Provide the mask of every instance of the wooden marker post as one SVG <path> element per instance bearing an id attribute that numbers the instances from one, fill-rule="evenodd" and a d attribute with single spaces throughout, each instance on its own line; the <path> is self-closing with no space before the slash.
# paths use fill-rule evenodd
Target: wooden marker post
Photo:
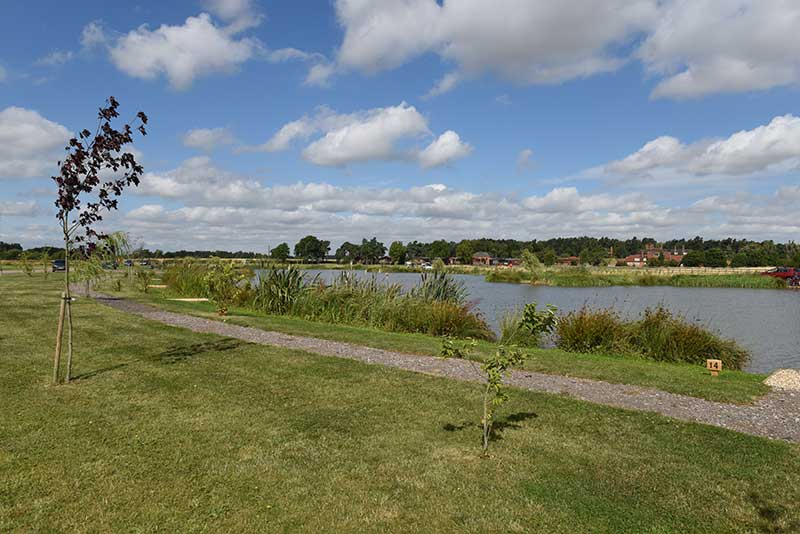
<path id="1" fill-rule="evenodd" d="M 61 296 L 57 332 L 56 347 L 54 357 L 53 382 L 54 385 L 58 384 L 59 380 L 59 373 L 63 330 L 65 314 L 66 294 L 62 292 Z"/>
<path id="2" fill-rule="evenodd" d="M 717 359 L 707 359 L 707 368 L 711 373 L 712 376 L 718 376 L 722 368 L 722 361 Z"/>

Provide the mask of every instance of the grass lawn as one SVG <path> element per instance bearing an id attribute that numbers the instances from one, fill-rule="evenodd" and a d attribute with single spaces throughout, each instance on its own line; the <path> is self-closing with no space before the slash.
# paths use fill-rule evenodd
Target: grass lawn
<path id="1" fill-rule="evenodd" d="M 598 406 L 558 396 L 514 390 L 499 419 L 499 431 L 488 459 L 479 457 L 479 386 L 344 360 L 255 345 L 159 325 L 80 298 L 75 305 L 77 381 L 53 388 L 49 383 L 59 287 L 55 276 L 48 282 L 22 276 L 0 277 L 0 407 L 0 531 L 261 532 L 270 531 L 451 532 L 681 532 L 790 531 L 800 528 L 800 447 L 707 426 L 677 422 L 660 416 Z"/>
<path id="2" fill-rule="evenodd" d="M 718 377 L 713 377 L 701 366 L 660 362 L 609 355 L 571 353 L 556 349 L 530 349 L 531 355 L 524 368 L 532 371 L 646 386 L 716 401 L 746 403 L 768 392 L 769 388 L 763 384 L 764 375 L 735 371 L 725 371 Z M 293 334 L 359 344 L 389 350 L 438 356 L 441 345 L 440 338 L 421 334 L 394 333 L 372 328 L 330 324 L 286 316 L 269 316 L 240 308 L 232 308 L 226 320 L 230 323 Z M 219 319 L 211 302 L 190 303 L 167 300 L 162 290 L 153 289 L 146 295 L 132 290 L 124 291 L 121 295 L 172 311 Z M 496 344 L 489 342 L 479 342 L 478 353 L 485 354 L 496 350 Z"/>

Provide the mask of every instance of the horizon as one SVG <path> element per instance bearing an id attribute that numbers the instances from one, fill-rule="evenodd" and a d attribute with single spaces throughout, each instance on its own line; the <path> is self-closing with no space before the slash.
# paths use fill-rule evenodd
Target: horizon
<path id="1" fill-rule="evenodd" d="M 545 2 L 498 1 L 491 6 L 471 0 L 313 1 L 302 5 L 252 0 L 189 0 L 165 4 L 112 5 L 93 0 L 77 5 L 13 1 L 4 5 L 0 53 L 0 240 L 33 248 L 59 242 L 52 179 L 65 142 L 74 132 L 93 127 L 96 111 L 111 94 L 120 101 L 123 119 L 143 110 L 150 118 L 147 138 L 137 138 L 133 150 L 146 170 L 141 185 L 126 192 L 100 229 L 127 232 L 149 250 L 261 250 L 311 234 L 331 241 L 332 248 L 374 236 L 382 242 L 481 239 L 545 240 L 565 235 L 622 239 L 645 234 L 662 243 L 680 235 L 791 243 L 800 232 L 800 113 L 796 105 L 800 70 L 794 21 L 800 20 L 800 5 L 772 2 L 593 0 L 589 18 L 586 2 L 563 2 L 554 10 Z M 42 36 L 24 48 L 17 45 L 31 35 Z"/>

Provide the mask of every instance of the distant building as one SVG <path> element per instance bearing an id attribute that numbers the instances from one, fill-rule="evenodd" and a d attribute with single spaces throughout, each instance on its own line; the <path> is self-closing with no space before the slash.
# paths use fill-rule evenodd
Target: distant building
<path id="1" fill-rule="evenodd" d="M 496 258 L 491 255 L 490 253 L 481 251 L 482 252 L 476 252 L 472 257 L 472 264 L 478 266 L 488 266 L 492 265 L 496 262 Z"/>
<path id="2" fill-rule="evenodd" d="M 578 265 L 580 261 L 580 258 L 576 256 L 569 256 L 565 257 L 559 257 L 556 262 L 559 265 L 567 266 L 574 265 Z"/>
<path id="3" fill-rule="evenodd" d="M 678 265 L 680 265 L 687 253 L 685 250 L 671 250 L 656 246 L 652 244 L 648 244 L 645 249 L 636 254 L 627 256 L 624 260 L 626 265 L 632 267 L 646 267 L 649 261 L 661 258 L 666 262 L 673 262 Z"/>

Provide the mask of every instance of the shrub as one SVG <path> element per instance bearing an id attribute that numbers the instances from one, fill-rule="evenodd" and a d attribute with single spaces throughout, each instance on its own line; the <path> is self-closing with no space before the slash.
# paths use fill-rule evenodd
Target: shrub
<path id="1" fill-rule="evenodd" d="M 604 309 L 592 310 L 587 307 L 583 307 L 560 318 L 556 331 L 558 336 L 557 347 L 570 352 L 624 352 L 628 350 L 624 325 L 617 313 L 610 309 Z"/>
<path id="2" fill-rule="evenodd" d="M 585 307 L 575 312 L 570 313 L 560 319 L 557 328 L 557 347 L 570 352 L 599 352 L 638 356 L 654 360 L 704 365 L 707 358 L 721 359 L 726 369 L 742 369 L 749 359 L 749 352 L 734 341 L 721 339 L 717 334 L 699 325 L 688 322 L 685 318 L 675 315 L 660 306 L 653 309 L 646 309 L 640 319 L 626 322 L 621 319 L 617 313 L 609 309 L 592 310 Z"/>
<path id="3" fill-rule="evenodd" d="M 233 304 L 237 297 L 240 290 L 239 282 L 242 278 L 236 271 L 232 263 L 217 260 L 212 263 L 207 270 L 203 279 L 208 297 L 216 306 L 218 314 L 222 316 L 227 314 L 229 307 Z"/>
<path id="4" fill-rule="evenodd" d="M 411 290 L 411 295 L 426 301 L 444 301 L 451 302 L 455 304 L 462 305 L 466 303 L 468 294 L 462 282 L 455 279 L 446 272 L 435 271 L 431 273 L 422 273 L 419 284 Z"/>
<path id="5" fill-rule="evenodd" d="M 204 279 L 206 274 L 206 270 L 201 264 L 187 260 L 170 265 L 164 273 L 162 279 L 165 285 L 174 293 L 180 296 L 191 297 L 208 297 L 207 289 Z"/>
<path id="6" fill-rule="evenodd" d="M 138 269 L 136 272 L 136 280 L 139 290 L 144 293 L 148 293 L 148 288 L 150 284 L 154 277 L 153 271 L 149 269 Z"/>
<path id="7" fill-rule="evenodd" d="M 260 276 L 253 295 L 252 303 L 255 308 L 268 313 L 285 314 L 290 312 L 300 296 L 306 289 L 304 273 L 290 267 L 286 269 L 273 269 Z"/>

